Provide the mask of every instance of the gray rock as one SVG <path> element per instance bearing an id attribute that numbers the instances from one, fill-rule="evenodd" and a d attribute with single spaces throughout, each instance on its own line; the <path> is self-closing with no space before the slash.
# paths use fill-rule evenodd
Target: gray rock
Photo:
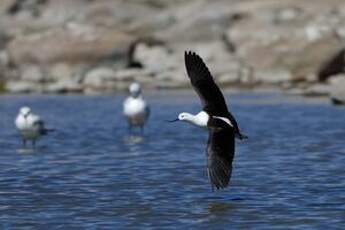
<path id="1" fill-rule="evenodd" d="M 164 41 L 181 43 L 194 41 L 199 42 L 211 41 L 215 39 L 219 39 L 222 35 L 224 31 L 232 21 L 233 15 L 233 6 L 220 1 L 186 1 L 185 4 L 172 8 L 165 14 L 170 14 L 170 16 L 173 20 L 174 23 L 164 29 L 160 30 L 155 33 L 156 36 Z"/>
<path id="2" fill-rule="evenodd" d="M 36 92 L 40 92 L 42 91 L 42 87 L 36 83 L 32 82 L 22 81 L 10 81 L 6 83 L 5 87 L 6 91 L 10 92 L 11 93 L 27 93 Z"/>
<path id="3" fill-rule="evenodd" d="M 218 83 L 226 85 L 235 84 L 240 84 L 241 82 L 241 78 L 240 73 L 232 72 L 234 73 L 230 73 L 222 74 L 221 75 L 217 77 L 217 82 L 220 82 Z"/>
<path id="4" fill-rule="evenodd" d="M 297 7 L 285 7 L 287 8 L 280 9 L 276 12 L 275 21 L 277 23 L 290 23 L 294 21 L 301 20 L 301 18 L 305 15 L 303 15 L 304 13 L 302 9 Z"/>
<path id="5" fill-rule="evenodd" d="M 289 95 L 295 95 L 300 96 L 305 94 L 303 93 L 305 93 L 303 89 L 297 88 L 291 88 L 286 90 L 285 89 L 285 93 Z"/>
<path id="6" fill-rule="evenodd" d="M 53 65 L 49 68 L 48 74 L 48 78 L 53 81 L 55 82 L 63 80 L 73 79 L 75 76 L 75 74 L 71 66 L 72 65 L 66 64 L 68 63 L 60 62 L 62 63 L 57 63 Z"/>
<path id="7" fill-rule="evenodd" d="M 112 81 L 110 80 L 116 79 L 116 74 L 114 70 L 110 68 L 104 67 L 99 67 L 89 71 L 85 76 L 83 80 L 83 85 L 87 88 L 99 89 L 103 89 L 107 87 L 107 82 Z"/>
<path id="8" fill-rule="evenodd" d="M 292 75 L 289 71 L 282 69 L 276 69 L 278 70 L 270 69 L 272 70 L 262 71 L 256 71 L 253 76 L 255 82 L 267 84 L 280 84 L 282 83 L 291 81 L 293 79 Z"/>
<path id="9" fill-rule="evenodd" d="M 152 78 L 152 74 L 149 70 L 145 69 L 135 68 L 131 68 L 127 69 L 124 69 L 116 71 L 115 76 L 116 81 L 130 82 L 135 81 L 138 77 L 143 78 Z"/>
<path id="10" fill-rule="evenodd" d="M 55 28 L 44 32 L 31 34 L 26 36 L 16 38 L 9 43 L 7 47 L 8 52 L 12 61 L 19 65 L 23 63 L 40 63 L 40 65 L 46 65 L 52 63 L 58 63 L 63 62 L 72 64 L 79 63 L 95 64 L 102 60 L 109 59 L 113 61 L 122 61 L 119 57 L 124 57 L 127 53 L 129 46 L 133 41 L 133 37 L 125 33 L 115 30 L 88 26 L 75 23 L 70 23 L 64 28 Z"/>
<path id="11" fill-rule="evenodd" d="M 57 82 L 48 84 L 43 90 L 44 93 L 79 93 L 83 91 L 83 88 L 81 84 L 75 81 L 71 80 L 62 80 Z"/>
<path id="12" fill-rule="evenodd" d="M 176 79 L 183 82 L 187 78 L 185 72 L 184 59 L 184 55 L 185 50 L 190 50 L 195 52 L 199 54 L 207 65 L 211 71 L 213 76 L 218 80 L 217 78 L 221 76 L 223 81 L 228 81 L 225 79 L 228 75 L 229 79 L 239 74 L 241 70 L 242 66 L 239 59 L 231 53 L 227 51 L 226 45 L 220 40 L 213 40 L 215 41 L 203 42 L 194 42 L 186 43 L 183 45 L 177 44 L 171 47 L 173 51 L 175 58 L 176 67 L 181 74 L 177 75 L 184 79 Z"/>
<path id="13" fill-rule="evenodd" d="M 137 44 L 134 54 L 134 60 L 135 60 L 142 64 L 144 69 L 154 74 L 160 73 L 169 69 L 173 69 L 177 67 L 178 63 L 175 56 L 171 53 L 169 51 L 166 47 L 160 45 L 158 46 L 149 46 L 144 43 L 139 43 L 141 44 Z"/>
<path id="14" fill-rule="evenodd" d="M 45 77 L 42 72 L 41 68 L 39 66 L 35 65 L 25 65 L 20 67 L 20 75 L 21 80 L 26 81 L 39 83 L 44 81 Z"/>
<path id="15" fill-rule="evenodd" d="M 317 97 L 322 96 L 326 96 L 330 95 L 331 91 L 331 86 L 328 84 L 322 84 L 318 83 L 320 84 L 315 84 L 310 86 L 305 89 L 304 88 L 303 95 L 306 96 Z"/>
<path id="16" fill-rule="evenodd" d="M 160 89 L 172 89 L 185 88 L 186 86 L 186 84 L 185 83 L 169 81 L 156 81 L 158 82 L 154 82 L 154 87 Z"/>

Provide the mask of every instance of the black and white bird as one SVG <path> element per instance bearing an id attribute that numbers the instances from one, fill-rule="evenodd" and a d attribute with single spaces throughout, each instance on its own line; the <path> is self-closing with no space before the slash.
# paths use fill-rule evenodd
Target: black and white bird
<path id="1" fill-rule="evenodd" d="M 184 112 L 179 114 L 177 119 L 171 121 L 185 121 L 200 127 L 208 128 L 209 136 L 207 146 L 207 172 L 212 188 L 220 189 L 228 186 L 231 177 L 232 169 L 232 162 L 234 157 L 235 147 L 235 137 L 242 139 L 248 138 L 241 133 L 237 123 L 235 119 L 229 111 L 226 104 L 224 97 L 215 82 L 209 70 L 201 58 L 193 52 L 185 52 L 185 64 L 188 76 L 194 89 L 197 93 L 201 101 L 203 107 L 202 111 L 195 115 Z"/>
<path id="2" fill-rule="evenodd" d="M 126 98 L 123 104 L 123 113 L 124 115 L 127 119 L 130 131 L 131 131 L 133 127 L 140 127 L 141 132 L 143 132 L 143 128 L 149 116 L 150 112 L 148 104 L 146 102 L 143 97 L 141 92 L 141 88 L 140 84 L 135 82 L 136 83 L 132 83 L 129 87 L 129 90 L 130 96 Z"/>
<path id="3" fill-rule="evenodd" d="M 26 146 L 26 142 L 28 141 L 32 141 L 32 145 L 35 146 L 36 141 L 42 136 L 47 134 L 52 129 L 46 129 L 43 120 L 37 115 L 33 113 L 29 107 L 25 106 L 25 107 L 20 108 L 19 112 L 15 120 L 15 124 L 22 138 L 23 142 L 23 146 Z"/>

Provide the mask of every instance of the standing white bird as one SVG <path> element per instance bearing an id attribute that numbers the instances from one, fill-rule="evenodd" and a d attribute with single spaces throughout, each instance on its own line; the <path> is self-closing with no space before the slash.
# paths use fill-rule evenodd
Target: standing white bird
<path id="1" fill-rule="evenodd" d="M 212 187 L 218 189 L 227 187 L 231 178 L 232 168 L 232 163 L 235 151 L 235 137 L 242 139 L 247 137 L 241 133 L 235 119 L 228 110 L 225 100 L 219 88 L 214 81 L 212 76 L 207 67 L 199 56 L 193 52 L 185 52 L 185 64 L 188 76 L 194 89 L 197 93 L 201 101 L 203 107 L 202 111 L 195 115 L 183 112 L 178 115 L 178 118 L 172 121 L 185 121 L 200 127 L 207 128 L 209 133 L 209 137 L 207 145 L 207 171 Z"/>
<path id="2" fill-rule="evenodd" d="M 20 108 L 19 112 L 15 120 L 15 123 L 16 127 L 21 135 L 23 141 L 23 145 L 26 146 L 26 142 L 30 140 L 32 141 L 32 145 L 35 146 L 36 140 L 42 136 L 43 135 L 47 135 L 48 131 L 52 131 L 45 128 L 44 123 L 39 116 L 33 113 L 32 112 L 30 108 L 25 106 L 25 107 Z"/>
<path id="3" fill-rule="evenodd" d="M 133 127 L 140 127 L 141 132 L 143 132 L 143 127 L 149 116 L 150 112 L 148 104 L 145 101 L 141 93 L 141 87 L 139 83 L 133 83 L 129 86 L 129 90 L 130 96 L 126 98 L 123 104 L 123 113 L 124 115 L 127 119 L 130 131 L 131 131 Z"/>

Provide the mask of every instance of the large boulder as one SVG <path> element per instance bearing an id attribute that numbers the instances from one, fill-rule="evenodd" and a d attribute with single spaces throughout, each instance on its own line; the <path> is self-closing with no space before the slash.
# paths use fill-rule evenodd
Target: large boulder
<path id="1" fill-rule="evenodd" d="M 136 47 L 134 53 L 134 60 L 135 60 L 141 64 L 143 68 L 154 74 L 158 74 L 169 69 L 172 69 L 177 67 L 177 63 L 176 56 L 171 52 L 167 49 L 167 47 L 161 45 L 153 46 L 148 45 L 144 43 L 139 43 Z"/>
<path id="2" fill-rule="evenodd" d="M 12 93 L 28 93 L 37 92 L 41 92 L 43 91 L 43 87 L 40 85 L 34 82 L 26 81 L 7 81 L 5 85 L 5 90 Z"/>
<path id="3" fill-rule="evenodd" d="M 164 21 L 167 26 L 163 27 L 155 32 L 155 35 L 164 41 L 169 42 L 192 42 L 190 41 L 200 42 L 211 41 L 215 39 L 219 39 L 223 34 L 223 32 L 233 20 L 234 16 L 232 5 L 228 4 L 223 1 L 189 1 L 184 4 L 172 7 L 163 14 L 167 17 L 160 16 L 161 21 Z"/>
<path id="4" fill-rule="evenodd" d="M 99 67 L 89 71 L 85 76 L 83 80 L 84 89 L 89 92 L 94 91 L 111 90 L 115 88 L 114 82 L 113 80 L 115 77 L 115 72 L 113 69 L 106 67 Z"/>
<path id="5" fill-rule="evenodd" d="M 133 41 L 133 37 L 120 31 L 103 28 L 97 28 L 74 23 L 69 23 L 65 28 L 58 28 L 25 36 L 18 37 L 16 38 L 8 44 L 7 48 L 10 58 L 15 64 L 20 65 L 24 63 L 31 63 L 48 64 L 61 62 L 72 63 L 96 63 L 106 59 L 111 59 L 117 61 L 126 55 L 129 46 Z"/>

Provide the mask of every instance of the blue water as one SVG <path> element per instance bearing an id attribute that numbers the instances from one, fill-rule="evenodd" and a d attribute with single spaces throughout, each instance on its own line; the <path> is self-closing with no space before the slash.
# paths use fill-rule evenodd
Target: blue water
<path id="1" fill-rule="evenodd" d="M 121 103 L 124 95 L 106 96 L 0 96 L 0 229 L 121 229 L 125 228 L 142 229 L 295 229 L 345 229 L 345 108 L 332 106 L 327 102 L 283 97 L 279 94 L 243 93 L 226 96 L 231 108 L 248 140 L 237 143 L 231 186 L 225 190 L 212 193 L 205 171 L 205 144 L 208 133 L 185 123 L 168 123 L 163 120 L 172 119 L 181 111 L 197 112 L 200 104 L 194 94 L 157 92 L 147 96 L 153 112 L 143 137 L 128 135 L 126 123 L 121 114 Z M 13 121 L 19 106 L 29 105 L 44 118 L 48 126 L 57 130 L 40 140 L 36 149 L 23 149 Z"/>

